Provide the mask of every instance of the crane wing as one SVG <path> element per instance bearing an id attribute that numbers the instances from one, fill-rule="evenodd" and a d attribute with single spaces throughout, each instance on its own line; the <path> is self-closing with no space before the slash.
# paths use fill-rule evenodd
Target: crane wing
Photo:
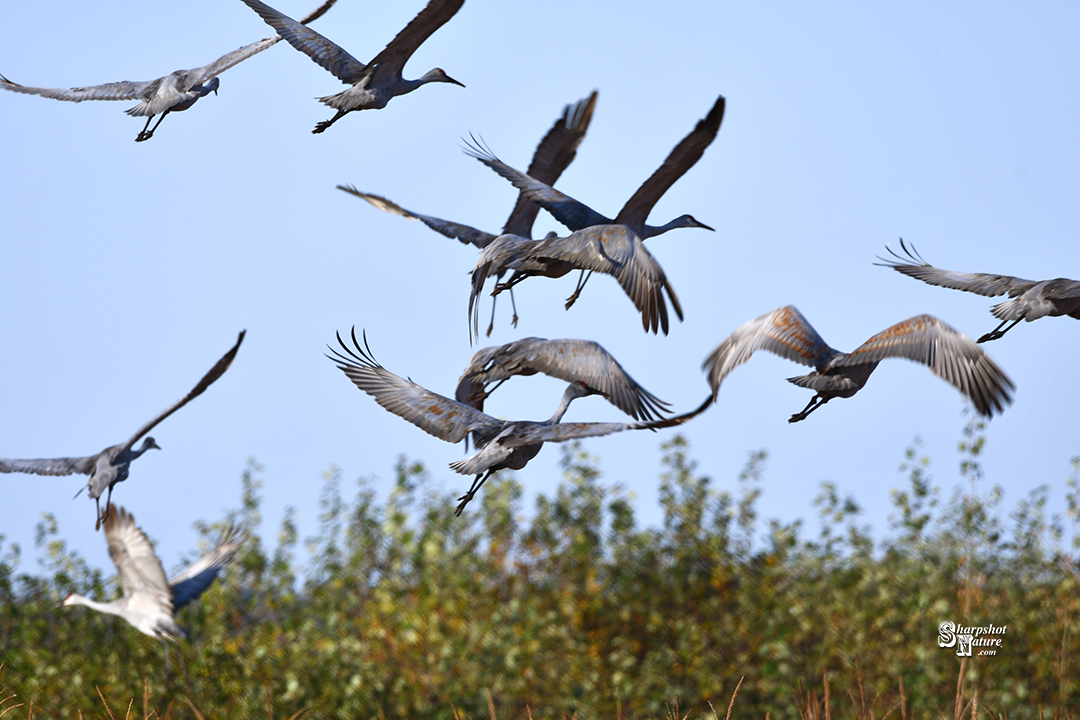
<path id="1" fill-rule="evenodd" d="M 905 358 L 927 365 L 934 374 L 944 379 L 970 398 L 979 412 L 987 416 L 1003 410 L 1005 404 L 1013 402 L 1009 391 L 1016 387 L 1005 373 L 980 345 L 934 316 L 923 314 L 898 323 L 875 335 L 849 354 L 842 354 L 832 360 L 832 366 L 851 366 L 877 362 L 886 358 Z"/>
<path id="2" fill-rule="evenodd" d="M 117 569 L 125 598 L 139 597 L 139 602 L 149 601 L 158 608 L 171 615 L 173 610 L 172 595 L 162 565 L 145 533 L 135 525 L 134 517 L 123 508 L 109 504 L 104 529 L 110 557 Z"/>
<path id="3" fill-rule="evenodd" d="M 464 4 L 464 0 L 430 0 L 426 7 L 398 33 L 388 45 L 371 61 L 370 66 L 384 65 L 395 66 L 399 77 L 402 68 L 411 56 L 432 34 L 453 17 Z"/>
<path id="4" fill-rule="evenodd" d="M 263 3 L 258 0 L 242 0 L 250 7 L 283 38 L 298 50 L 308 55 L 312 60 L 346 84 L 354 84 L 364 77 L 368 67 L 353 57 L 342 48 L 327 38 Z"/>
<path id="5" fill-rule="evenodd" d="M 595 106 L 598 95 L 596 90 L 590 96 L 564 108 L 563 113 L 537 146 L 527 172 L 528 176 L 541 183 L 553 185 L 576 156 L 577 149 L 586 134 Z M 527 195 L 521 192 L 502 232 L 531 237 L 532 227 L 541 207 Z"/>
<path id="6" fill-rule="evenodd" d="M 172 591 L 174 610 L 178 610 L 197 598 L 211 586 L 224 566 L 231 562 L 247 538 L 247 534 L 230 527 L 223 533 L 216 546 L 204 556 L 168 581 Z"/>
<path id="7" fill-rule="evenodd" d="M 236 344 L 215 364 L 189 393 L 146 423 L 126 442 L 121 451 L 128 450 L 141 438 L 159 423 L 205 391 L 212 384 L 225 373 L 230 366 L 246 334 L 246 330 L 240 332 Z"/>
<path id="8" fill-rule="evenodd" d="M 187 76 L 188 85 L 185 89 L 198 85 L 218 75 L 246 59 L 273 46 L 283 39 L 283 35 L 276 35 L 244 46 L 221 57 L 206 66 L 188 71 Z M 338 0 L 326 0 L 317 9 L 299 21 L 299 25 L 305 25 L 319 18 L 335 4 Z"/>
<path id="9" fill-rule="evenodd" d="M 72 458 L 34 459 L 14 459 L 0 458 L 0 472 L 8 473 L 12 472 L 29 473 L 41 475 L 55 475 L 90 474 L 94 471 L 98 457 L 98 455 L 84 457 Z"/>
<path id="10" fill-rule="evenodd" d="M 64 101 L 79 102 L 90 100 L 129 100 L 146 98 L 152 95 L 163 78 L 144 82 L 123 81 L 93 86 L 69 88 L 47 88 L 29 87 L 15 83 L 0 75 L 0 88 L 26 94 L 31 94 Z"/>
<path id="11" fill-rule="evenodd" d="M 804 365 L 814 366 L 820 348 L 831 349 L 808 322 L 794 306 L 785 306 L 745 323 L 734 331 L 708 356 L 703 364 L 715 398 L 724 378 L 735 368 L 747 362 L 756 350 L 765 350 Z"/>
<path id="12" fill-rule="evenodd" d="M 887 246 L 887 250 L 893 255 L 893 259 L 879 258 L 883 261 L 874 265 L 890 267 L 902 273 L 933 285 L 970 292 L 985 296 L 992 297 L 1008 293 L 1011 297 L 1015 297 L 1037 284 L 1038 282 L 1010 276 L 981 273 L 967 273 L 944 270 L 931 266 L 918 255 L 913 246 L 909 246 L 901 239 L 902 256 Z"/>
<path id="13" fill-rule="evenodd" d="M 588 340 L 568 339 L 550 340 L 532 337 L 523 339 L 495 348 L 488 348 L 478 352 L 460 379 L 456 397 L 463 402 L 475 391 L 477 383 L 495 382 L 517 375 L 530 375 L 538 372 L 570 382 L 581 381 L 601 391 L 611 403 L 633 418 L 650 420 L 670 411 L 666 403 L 642 388 L 600 344 Z"/>
<path id="14" fill-rule="evenodd" d="M 482 249 L 492 242 L 496 236 L 470 226 L 412 212 L 381 196 L 361 192 L 352 186 L 337 185 L 337 188 L 365 200 L 377 208 L 385 212 L 420 221 L 430 228 L 449 238 L 456 239 L 465 244 L 470 244 Z"/>
<path id="15" fill-rule="evenodd" d="M 328 355 L 356 386 L 373 397 L 382 407 L 412 423 L 426 432 L 440 439 L 454 443 L 461 441 L 471 432 L 493 433 L 502 428 L 505 423 L 473 408 L 430 391 L 383 368 L 372 356 L 365 337 L 364 348 L 360 346 L 352 329 L 352 348 L 338 335 L 341 351 L 331 347 L 332 355 Z"/>
<path id="16" fill-rule="evenodd" d="M 609 224 L 613 221 L 573 198 L 562 193 L 549 185 L 503 163 L 487 148 L 474 138 L 471 143 L 467 142 L 463 152 L 478 160 L 512 183 L 523 194 L 549 212 L 560 222 L 573 231 L 596 225 Z"/>
<path id="17" fill-rule="evenodd" d="M 641 314 L 644 328 L 656 332 L 658 325 L 665 335 L 669 328 L 667 309 L 663 296 L 666 292 L 679 319 L 683 320 L 683 314 L 677 297 L 661 267 L 634 232 L 622 225 L 598 225 L 579 230 L 564 238 L 554 238 L 537 241 L 534 256 L 550 258 L 571 263 L 577 268 L 596 271 L 614 276 Z"/>
<path id="18" fill-rule="evenodd" d="M 721 125 L 725 109 L 725 96 L 719 96 L 714 105 L 705 118 L 699 121 L 695 127 L 671 152 L 662 164 L 639 188 L 623 207 L 614 222 L 627 224 L 633 227 L 642 227 L 654 206 L 670 187 L 700 159 L 708 146 L 713 142 Z"/>

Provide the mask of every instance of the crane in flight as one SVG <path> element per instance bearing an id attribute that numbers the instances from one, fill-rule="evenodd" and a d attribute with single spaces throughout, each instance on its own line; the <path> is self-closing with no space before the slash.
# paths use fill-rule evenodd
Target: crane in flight
<path id="1" fill-rule="evenodd" d="M 188 633 L 176 622 L 176 614 L 181 608 L 195 600 L 211 586 L 224 566 L 231 562 L 247 538 L 246 533 L 230 527 L 223 532 L 215 547 L 201 558 L 168 580 L 151 543 L 141 528 L 136 526 L 134 517 L 124 509 L 110 504 L 107 509 L 104 531 L 110 557 L 117 570 L 122 591 L 121 598 L 108 602 L 98 602 L 75 593 L 68 595 L 63 602 L 64 606 L 83 605 L 99 612 L 119 616 L 142 633 L 155 638 L 174 641 Z"/>
<path id="2" fill-rule="evenodd" d="M 95 529 L 99 529 L 111 506 L 111 493 L 114 485 L 127 479 L 131 462 L 150 449 L 160 449 L 153 437 L 146 437 L 139 449 L 134 448 L 135 444 L 166 418 L 200 395 L 229 368 L 247 331 L 241 331 L 236 343 L 204 376 L 190 392 L 145 423 L 127 441 L 108 447 L 94 455 L 82 457 L 70 457 L 46 459 L 16 459 L 0 458 L 0 472 L 9 473 L 14 472 L 56 476 L 60 475 L 83 474 L 90 476 L 85 488 L 97 506 L 97 519 Z M 107 490 L 106 515 L 101 515 L 99 497 Z"/>
<path id="3" fill-rule="evenodd" d="M 590 96 L 564 108 L 563 113 L 538 144 L 528 169 L 529 174 L 547 183 L 554 183 L 573 160 L 590 124 L 598 94 L 595 90 Z M 351 186 L 338 185 L 337 188 L 363 199 L 382 211 L 419 221 L 437 232 L 482 250 L 498 236 L 470 226 L 427 215 L 412 212 L 381 196 L 362 192 Z M 541 207 L 519 192 L 519 196 L 502 232 L 531 238 L 532 228 Z M 493 329 L 495 302 L 493 298 L 491 320 L 486 333 L 489 337 Z M 514 309 L 512 323 L 516 327 L 518 318 L 512 290 L 510 298 Z"/>
<path id="4" fill-rule="evenodd" d="M 549 339 L 528 337 L 504 345 L 485 348 L 478 351 L 463 372 L 455 393 L 456 400 L 482 411 L 484 400 L 506 380 L 516 375 L 526 376 L 541 373 L 569 382 L 582 382 L 595 389 L 612 404 L 636 420 L 652 420 L 671 413 L 670 405 L 641 387 L 601 345 L 593 341 L 576 339 Z"/>
<path id="5" fill-rule="evenodd" d="M 710 395 L 699 408 L 686 414 L 649 422 L 626 422 L 562 423 L 561 419 L 574 399 L 603 393 L 581 381 L 570 382 L 553 416 L 545 421 L 507 421 L 490 416 L 468 405 L 437 394 L 387 370 L 373 358 L 365 336 L 362 348 L 353 328 L 351 347 L 337 334 L 340 349 L 331 347 L 329 357 L 357 387 L 370 395 L 384 408 L 440 439 L 454 443 L 464 440 L 471 434 L 477 452 L 449 465 L 458 473 L 476 476 L 469 489 L 461 498 L 454 514 L 459 515 L 491 474 L 501 469 L 522 469 L 541 449 L 544 443 L 607 435 L 625 430 L 646 429 L 652 430 L 680 425 L 706 409 L 713 402 Z"/>
<path id="6" fill-rule="evenodd" d="M 87 100 L 140 100 L 139 104 L 125 111 L 128 115 L 147 118 L 146 124 L 136 138 L 136 143 L 150 139 L 167 114 L 188 109 L 200 98 L 212 92 L 216 94 L 219 84 L 218 75 L 244 60 L 273 46 L 282 39 L 279 34 L 242 47 L 219 58 L 209 65 L 188 70 L 179 70 L 151 81 L 141 82 L 123 81 L 94 86 L 69 88 L 47 88 L 29 87 L 15 83 L 0 75 L 0 88 L 64 101 L 79 102 Z M 327 0 L 321 6 L 300 21 L 302 25 L 320 18 L 338 0 Z M 150 122 L 159 115 L 157 123 L 150 130 Z"/>
<path id="7" fill-rule="evenodd" d="M 507 269 L 516 271 L 508 282 L 495 284 L 492 296 L 512 288 L 527 277 L 540 276 L 558 278 L 576 269 L 602 272 L 614 276 L 642 316 L 643 327 L 647 331 L 669 333 L 669 324 L 665 292 L 680 320 L 684 318 L 681 305 L 660 264 L 645 247 L 640 237 L 626 225 L 595 225 L 576 231 L 565 237 L 548 237 L 537 241 L 510 234 L 503 234 L 482 250 L 472 273 L 472 288 L 469 300 L 470 338 L 479 335 L 479 298 L 488 277 L 502 275 Z"/>
<path id="8" fill-rule="evenodd" d="M 555 189 L 551 183 L 530 173 L 524 173 L 503 163 L 491 150 L 474 138 L 464 148 L 466 154 L 478 160 L 512 183 L 526 197 L 537 203 L 573 232 L 594 226 L 617 224 L 627 226 L 643 240 L 659 235 L 676 228 L 692 228 L 713 229 L 688 214 L 681 215 L 660 226 L 647 225 L 646 221 L 654 206 L 679 178 L 694 166 L 717 135 L 723 119 L 726 103 L 724 96 L 719 96 L 705 118 L 701 119 L 692 131 L 678 143 L 661 165 L 637 190 L 613 219 L 607 217 L 581 202 Z M 567 310 L 575 303 L 589 276 L 583 271 L 575 289 L 566 302 Z"/>
<path id="9" fill-rule="evenodd" d="M 1011 299 L 993 306 L 989 311 L 1002 322 L 993 330 L 980 337 L 976 342 L 981 343 L 998 339 L 1024 319 L 1029 323 L 1040 318 L 1066 315 L 1080 320 L 1080 281 L 1063 278 L 1035 281 L 1009 276 L 984 273 L 968 273 L 937 269 L 922 259 L 913 246 L 909 246 L 901 239 L 902 256 L 886 246 L 893 258 L 879 258 L 882 262 L 874 264 L 891 268 L 932 285 L 961 290 L 991 297 L 1007 294 Z"/>
<path id="10" fill-rule="evenodd" d="M 337 110 L 331 119 L 317 124 L 312 133 L 321 133 L 351 111 L 384 108 L 393 97 L 406 94 L 428 83 L 435 82 L 449 83 L 464 87 L 462 83 L 450 77 L 440 68 L 434 68 L 416 80 L 405 80 L 402 75 L 403 67 L 416 50 L 438 29 L 452 18 L 463 5 L 465 0 L 430 0 L 423 10 L 367 65 L 357 60 L 337 44 L 258 0 L 242 0 L 289 43 L 350 87 L 340 93 L 320 98 L 321 102 Z"/>
<path id="11" fill-rule="evenodd" d="M 794 306 L 785 306 L 741 325 L 707 357 L 704 363 L 714 398 L 718 395 L 722 381 L 734 368 L 748 361 L 756 350 L 766 350 L 785 358 L 816 369 L 810 374 L 789 379 L 793 384 L 813 390 L 817 393 L 802 411 L 791 416 L 789 422 L 800 421 L 835 397 L 849 398 L 861 390 L 881 360 L 888 358 L 904 358 L 924 364 L 936 375 L 947 381 L 971 399 L 979 413 L 986 416 L 1003 411 L 1003 404 L 1012 402 L 1010 392 L 1015 386 L 993 359 L 972 340 L 937 318 L 929 315 L 919 315 L 894 325 L 875 335 L 849 354 L 829 347 L 809 323 Z"/>

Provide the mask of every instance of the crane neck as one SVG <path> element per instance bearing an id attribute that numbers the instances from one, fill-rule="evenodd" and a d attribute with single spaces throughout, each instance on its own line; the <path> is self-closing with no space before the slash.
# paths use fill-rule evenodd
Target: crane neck
<path id="1" fill-rule="evenodd" d="M 552 417 L 548 420 L 548 424 L 555 424 L 559 423 L 567 410 L 571 402 L 579 396 L 575 390 L 574 386 L 572 385 L 565 391 L 560 403 Z"/>
<path id="2" fill-rule="evenodd" d="M 64 601 L 64 605 L 68 605 L 77 604 L 86 606 L 96 611 L 108 614 L 124 616 L 119 605 L 119 601 L 103 602 L 98 602 L 78 594 L 72 594 Z"/>

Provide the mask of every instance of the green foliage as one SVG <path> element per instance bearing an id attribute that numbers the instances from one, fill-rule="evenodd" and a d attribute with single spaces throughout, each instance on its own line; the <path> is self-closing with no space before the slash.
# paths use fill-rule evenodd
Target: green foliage
<path id="1" fill-rule="evenodd" d="M 467 514 L 453 517 L 454 498 L 435 494 L 423 465 L 400 459 L 389 495 L 380 505 L 370 479 L 360 479 L 351 500 L 336 466 L 323 474 L 318 533 L 302 542 L 308 560 L 299 562 L 296 512 L 286 508 L 272 553 L 259 537 L 261 468 L 252 460 L 242 475 L 241 507 L 218 522 L 197 524 L 208 543 L 231 521 L 251 533 L 241 557 L 202 599 L 180 615 L 192 638 L 179 646 L 184 666 L 166 676 L 163 646 L 113 617 L 57 604 L 71 591 L 106 600 L 118 591 L 61 539 L 54 519 L 46 515 L 37 532 L 38 574 L 18 573 L 23 556 L 15 545 L 0 556 L 0 683 L 44 717 L 102 716 L 103 701 L 118 709 L 148 690 L 147 705 L 180 718 L 193 706 L 205 717 L 288 717 L 305 709 L 309 718 L 410 717 L 714 717 L 708 702 L 723 708 L 742 675 L 735 717 L 883 717 L 942 717 L 978 697 L 978 707 L 1013 718 L 1065 717 L 1080 705 L 1076 665 L 1080 652 L 1080 579 L 1074 554 L 1080 547 L 1080 457 L 1066 483 L 1066 518 L 1046 517 L 1051 488 L 1041 484 L 1006 514 L 1000 489 L 978 494 L 984 438 L 980 424 L 971 423 L 960 446 L 962 473 L 972 488 L 943 500 L 916 439 L 900 466 L 907 486 L 895 492 L 888 536 L 874 541 L 855 500 L 823 482 L 816 502 L 820 531 L 760 518 L 756 506 L 768 456 L 752 452 L 733 492 L 718 489 L 697 468 L 681 435 L 663 445 L 659 527 L 641 527 L 624 487 L 604 484 L 597 462 L 573 443 L 563 447 L 563 481 L 553 497 L 539 497 L 530 517 L 523 516 L 521 486 L 511 473 L 491 479 Z M 962 625 L 1008 625 L 997 655 L 964 660 L 937 644 L 937 625 L 947 619 Z M 16 703 L 0 697 L 0 715 Z"/>

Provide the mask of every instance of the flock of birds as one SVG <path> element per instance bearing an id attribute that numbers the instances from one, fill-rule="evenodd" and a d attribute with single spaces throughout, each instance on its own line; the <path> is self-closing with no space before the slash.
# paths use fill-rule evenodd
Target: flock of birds
<path id="1" fill-rule="evenodd" d="M 1000 338 L 1022 320 L 1064 315 L 1080 319 L 1080 282 L 1066 279 L 1030 281 L 1008 276 L 940 270 L 928 264 L 903 240 L 900 250 L 878 263 L 929 284 L 1010 299 L 991 308 L 999 326 L 975 341 L 934 316 L 920 315 L 890 326 L 848 354 L 830 347 L 793 305 L 776 309 L 736 328 L 703 362 L 710 391 L 700 406 L 681 414 L 636 382 L 606 349 L 591 340 L 526 338 L 478 351 L 464 370 L 452 399 L 388 371 L 374 359 L 365 336 L 338 337 L 328 356 L 355 385 L 386 409 L 443 441 L 473 445 L 474 453 L 450 464 L 452 470 L 474 478 L 455 510 L 459 516 L 489 476 L 503 468 L 522 469 L 545 444 L 632 430 L 658 430 L 686 423 L 715 404 L 726 375 L 762 349 L 814 369 L 788 381 L 816 392 L 806 407 L 788 420 L 799 422 L 832 399 L 857 394 L 883 358 L 903 358 L 919 362 L 967 396 L 980 414 L 990 417 L 1012 402 L 1013 383 L 981 345 Z M 553 187 L 574 157 L 591 121 L 597 98 L 596 92 L 566 108 L 539 144 L 526 173 L 505 164 L 480 140 L 466 141 L 465 152 L 513 184 L 520 194 L 501 233 L 487 232 L 462 224 L 410 211 L 383 197 L 343 185 L 337 187 L 386 212 L 421 222 L 437 232 L 479 249 L 468 301 L 469 341 L 479 336 L 480 299 L 489 278 L 495 277 L 489 336 L 495 320 L 495 299 L 530 277 L 560 277 L 580 270 L 578 283 L 564 306 L 571 308 L 593 272 L 613 276 L 639 312 L 645 332 L 669 334 L 668 302 L 680 321 L 684 314 L 672 283 L 643 241 L 678 228 L 713 229 L 686 213 L 656 227 L 646 222 L 658 200 L 701 158 L 720 130 L 726 103 L 723 95 L 611 219 Z M 337 44 L 307 27 L 336 3 L 330 0 L 298 22 L 257 0 L 243 0 L 277 33 L 197 69 L 177 71 L 156 80 L 63 89 L 27 87 L 0 77 L 0 88 L 62 100 L 139 100 L 127 113 L 148 119 L 135 141 L 149 140 L 169 112 L 185 110 L 219 87 L 218 74 L 284 39 L 350 87 L 320 99 L 337 112 L 312 131 L 320 134 L 351 111 L 384 108 L 391 99 L 434 81 L 464 86 L 437 67 L 415 80 L 404 80 L 401 70 L 418 47 L 461 8 L 465 0 L 432 0 L 369 64 L 360 63 Z M 119 573 L 123 597 L 107 604 L 72 595 L 65 601 L 120 616 L 147 635 L 173 640 L 182 634 L 174 613 L 205 590 L 241 547 L 245 535 L 228 529 L 212 551 L 170 581 L 132 515 L 110 502 L 114 486 L 128 477 L 131 462 L 159 444 L 147 434 L 167 417 L 200 395 L 229 369 L 245 336 L 242 331 L 235 345 L 207 372 L 191 391 L 140 427 L 129 439 L 91 456 L 48 459 L 0 459 L 0 472 L 90 476 L 85 488 L 96 504 L 96 525 L 103 526 L 111 557 Z M 484 402 L 507 378 L 540 373 L 569 382 L 551 418 L 543 421 L 507 421 L 484 412 Z M 572 400 L 598 394 L 631 418 L 632 422 L 561 422 Z M 532 238 L 532 227 L 542 208 L 567 228 L 569 234 Z"/>

